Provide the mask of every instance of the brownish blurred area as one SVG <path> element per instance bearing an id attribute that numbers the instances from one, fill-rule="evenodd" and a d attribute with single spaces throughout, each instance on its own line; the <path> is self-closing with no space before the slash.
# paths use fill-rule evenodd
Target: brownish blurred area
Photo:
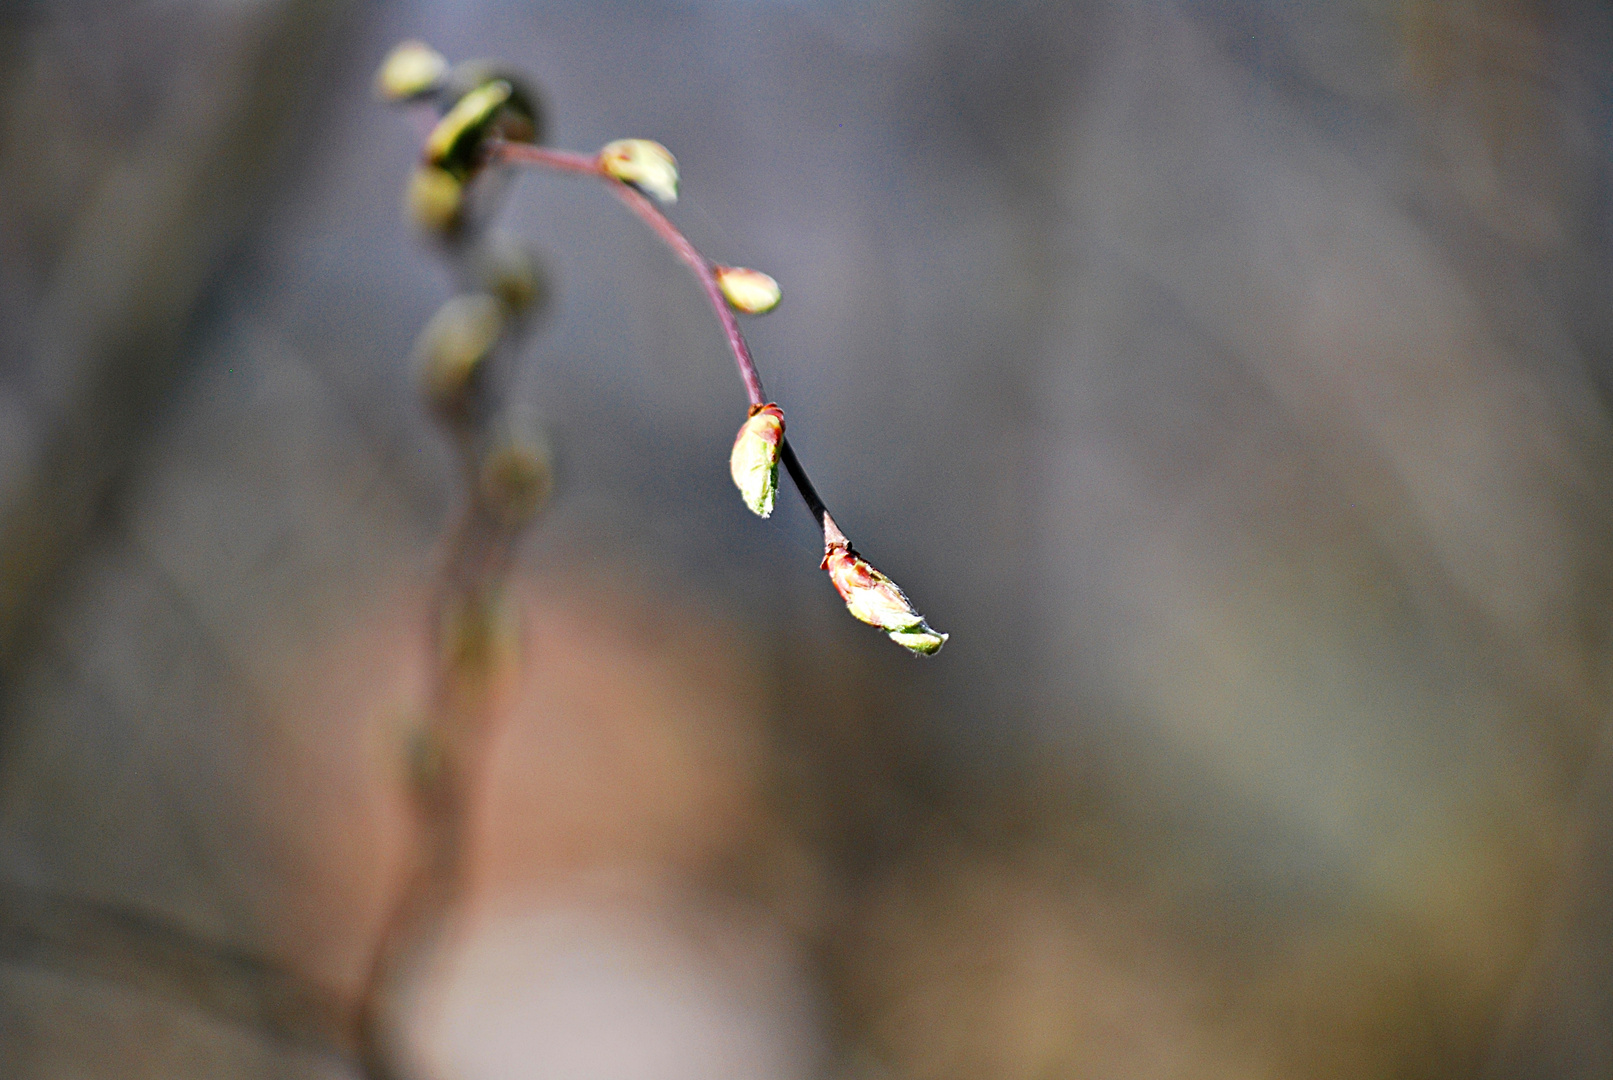
<path id="1" fill-rule="evenodd" d="M 745 403 L 716 323 L 682 268 L 591 182 L 523 174 L 509 188 L 497 226 L 540 252 L 555 299 L 522 351 L 512 392 L 557 447 L 557 496 L 523 541 L 507 595 L 519 626 L 467 852 L 469 889 L 398 1005 L 420 1077 L 631 1080 L 1164 1080 L 1595 1080 L 1613 1075 L 1613 768 L 1607 743 L 1613 540 L 1613 14 L 1580 0 L 1036 2 L 397 3 L 36 0 L 0 12 L 0 1078 L 358 1077 L 352 1015 L 417 839 L 407 800 L 411 747 L 432 673 L 430 598 L 460 483 L 408 370 L 411 341 L 455 286 L 448 266 L 399 213 L 423 118 L 375 102 L 370 79 L 394 42 L 418 36 L 455 59 L 494 55 L 543 86 L 555 146 L 587 151 L 617 137 L 657 138 L 678 154 L 684 185 L 671 215 L 712 258 L 774 274 L 784 304 L 746 327 L 766 384 L 837 520 L 952 640 L 922 663 L 851 620 L 817 568 L 818 536 L 793 496 L 765 523 L 739 504 L 724 463 Z"/>

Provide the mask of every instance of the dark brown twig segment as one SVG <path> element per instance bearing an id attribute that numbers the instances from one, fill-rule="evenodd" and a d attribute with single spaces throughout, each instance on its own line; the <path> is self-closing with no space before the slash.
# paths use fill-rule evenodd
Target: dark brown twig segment
<path id="1" fill-rule="evenodd" d="M 839 546 L 849 548 L 849 541 L 838 527 L 816 490 L 787 438 L 781 444 L 780 459 L 807 507 L 819 524 L 824 536 L 826 550 Z"/>

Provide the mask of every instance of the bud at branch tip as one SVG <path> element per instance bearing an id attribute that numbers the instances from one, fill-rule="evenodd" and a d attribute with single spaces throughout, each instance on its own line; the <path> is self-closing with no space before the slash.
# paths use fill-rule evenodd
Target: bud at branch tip
<path id="1" fill-rule="evenodd" d="M 829 543 L 822 565 L 853 617 L 886 632 L 891 640 L 918 655 L 932 655 L 941 648 L 949 636 L 932 629 L 896 584 L 855 552 L 843 539 Z"/>

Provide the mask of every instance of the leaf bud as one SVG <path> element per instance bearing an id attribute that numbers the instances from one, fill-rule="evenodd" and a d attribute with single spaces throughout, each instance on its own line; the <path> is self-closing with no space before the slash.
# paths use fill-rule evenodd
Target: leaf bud
<path id="1" fill-rule="evenodd" d="M 420 375 L 422 391 L 428 403 L 439 413 L 450 418 L 461 418 L 469 412 L 473 383 L 503 331 L 504 310 L 498 299 L 484 293 L 453 297 L 442 306 L 422 331 L 415 347 L 416 361 Z"/>
<path id="2" fill-rule="evenodd" d="M 550 290 L 546 277 L 538 261 L 526 248 L 502 234 L 495 234 L 479 247 L 473 257 L 475 274 L 482 288 L 499 298 L 513 315 L 538 314 L 546 306 Z"/>
<path id="3" fill-rule="evenodd" d="M 611 142 L 601 149 L 598 160 L 604 172 L 615 179 L 632 184 L 662 203 L 670 205 L 676 202 L 679 177 L 676 160 L 666 148 L 657 142 L 644 139 L 624 139 Z"/>
<path id="4" fill-rule="evenodd" d="M 410 40 L 398 44 L 386 58 L 377 74 L 375 88 L 377 96 L 386 101 L 398 102 L 418 98 L 430 93 L 439 86 L 448 68 L 447 62 L 440 53 L 420 41 Z"/>
<path id="5" fill-rule="evenodd" d="M 749 416 L 739 431 L 731 452 L 730 464 L 732 477 L 747 507 L 754 513 L 764 518 L 769 517 L 773 509 L 778 488 L 779 459 L 785 428 L 783 412 L 777 404 L 769 404 L 751 407 Z"/>
<path id="6" fill-rule="evenodd" d="M 429 232 L 445 234 L 454 232 L 461 222 L 465 198 L 464 186 L 461 181 L 446 171 L 431 165 L 421 165 L 412 173 L 405 197 L 405 207 L 408 218 L 418 227 Z"/>
<path id="7" fill-rule="evenodd" d="M 750 268 L 719 266 L 713 269 L 719 288 L 731 306 L 744 313 L 756 315 L 764 314 L 774 309 L 781 300 L 781 291 L 775 279 L 764 273 Z"/>
<path id="8" fill-rule="evenodd" d="M 547 443 L 536 424 L 525 418 L 514 418 L 503 422 L 481 456 L 478 472 L 479 494 L 484 505 L 493 516 L 505 525 L 515 526 L 531 519 L 546 503 L 553 489 L 553 467 Z"/>
<path id="9" fill-rule="evenodd" d="M 482 143 L 490 132 L 498 112 L 510 98 L 513 89 L 508 81 L 497 79 L 479 86 L 462 96 L 443 116 L 427 137 L 423 150 L 426 162 L 449 173 L 461 181 L 468 180 L 479 168 Z"/>
<path id="10" fill-rule="evenodd" d="M 933 631 L 897 585 L 843 542 L 831 545 L 825 555 L 822 565 L 853 617 L 886 632 L 893 641 L 918 655 L 930 655 L 938 651 L 949 635 Z"/>
<path id="11" fill-rule="evenodd" d="M 529 81 L 494 61 L 482 59 L 463 62 L 454 66 L 441 82 L 440 91 L 447 101 L 456 101 L 477 88 L 493 81 L 507 82 L 511 89 L 509 97 L 495 117 L 495 133 L 507 141 L 533 143 L 541 141 L 544 127 L 541 96 Z"/>

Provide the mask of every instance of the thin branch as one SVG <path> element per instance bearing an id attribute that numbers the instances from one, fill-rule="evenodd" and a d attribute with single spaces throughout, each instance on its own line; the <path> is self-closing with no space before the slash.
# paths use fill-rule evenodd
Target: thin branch
<path id="1" fill-rule="evenodd" d="M 612 177 L 602 169 L 597 156 L 519 143 L 499 142 L 491 150 L 492 161 L 537 166 L 565 172 L 593 175 L 606 182 L 614 194 L 664 242 L 697 277 L 724 330 L 751 404 L 759 407 L 767 402 L 757 369 L 734 312 L 718 285 L 714 266 L 648 197 L 631 185 Z M 834 521 L 786 437 L 779 452 L 781 460 L 806 505 L 822 529 L 826 548 L 849 547 L 849 542 Z"/>
<path id="2" fill-rule="evenodd" d="M 849 542 L 830 514 L 786 437 L 782 442 L 780 450 L 780 459 L 807 507 L 819 524 L 824 536 L 826 549 L 838 546 L 849 547 Z"/>

